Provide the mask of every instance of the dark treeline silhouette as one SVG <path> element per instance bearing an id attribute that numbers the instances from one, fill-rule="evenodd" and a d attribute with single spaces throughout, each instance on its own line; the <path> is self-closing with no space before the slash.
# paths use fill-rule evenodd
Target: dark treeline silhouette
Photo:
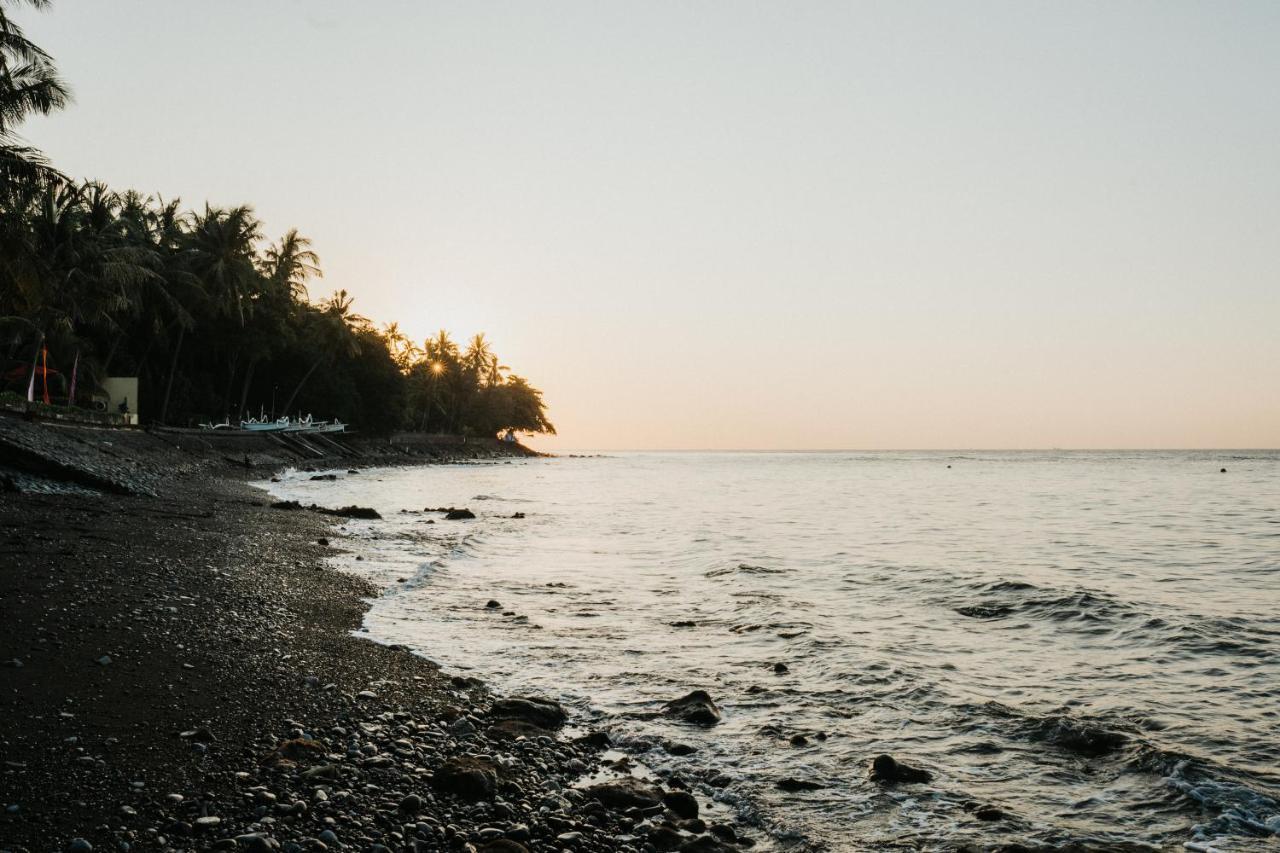
<path id="1" fill-rule="evenodd" d="M 378 432 L 404 429 L 488 436 L 507 429 L 553 433 L 539 390 L 501 364 L 482 333 L 460 347 L 443 331 L 417 346 L 392 323 L 381 329 L 352 310 L 352 299 L 344 289 L 315 303 L 307 290 L 323 273 L 309 241 L 294 229 L 268 243 L 250 206 L 185 210 L 178 201 L 67 179 L 14 132 L 23 119 L 63 108 L 71 98 L 48 55 L 26 38 L 5 7 L 46 7 L 49 0 L 0 0 L 0 347 L 4 393 L 25 396 L 38 371 L 42 397 L 46 362 L 52 403 L 67 403 L 74 375 L 76 403 L 85 403 L 106 376 L 138 376 L 140 413 L 145 420 L 180 425 L 252 416 L 312 413 Z"/>

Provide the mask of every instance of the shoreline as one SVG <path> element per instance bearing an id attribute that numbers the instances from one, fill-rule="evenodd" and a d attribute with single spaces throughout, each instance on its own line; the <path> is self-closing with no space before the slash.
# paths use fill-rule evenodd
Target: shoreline
<path id="1" fill-rule="evenodd" d="M 452 675 L 401 647 L 383 646 L 357 635 L 374 586 L 323 563 L 337 519 L 312 512 L 282 512 L 246 481 L 264 479 L 275 468 L 237 466 L 222 455 L 182 449 L 149 434 L 83 430 L 72 437 L 83 452 L 109 457 L 111 477 L 143 488 L 134 494 L 95 493 L 82 484 L 63 490 L 2 495 L 3 559 L 0 566 L 0 851 L 123 850 L 608 850 L 740 850 L 734 827 L 704 825 L 677 779 L 660 786 L 629 782 L 573 787 L 607 770 L 605 735 L 589 731 L 571 740 L 557 733 L 566 721 L 555 703 L 502 701 L 477 679 Z M 425 458 L 395 452 L 343 465 L 425 464 Z"/>

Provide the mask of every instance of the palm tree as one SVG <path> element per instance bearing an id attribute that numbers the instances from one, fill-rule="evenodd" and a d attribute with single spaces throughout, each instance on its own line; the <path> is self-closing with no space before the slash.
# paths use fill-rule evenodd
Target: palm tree
<path id="1" fill-rule="evenodd" d="M 16 127 L 33 114 L 46 115 L 67 105 L 71 97 L 69 90 L 59 77 L 51 57 L 27 38 L 20 27 L 8 17 L 5 7 L 14 4 L 14 0 L 0 0 L 0 188 L 7 189 L 16 184 L 37 182 L 58 176 L 39 152 L 21 142 L 15 132 Z M 48 0 L 24 0 L 32 8 L 41 9 L 48 7 Z"/>
<path id="2" fill-rule="evenodd" d="M 312 249 L 310 240 L 291 228 L 279 241 L 266 249 L 259 264 L 263 286 L 243 340 L 237 351 L 248 356 L 237 412 L 241 419 L 244 415 L 252 382 L 259 362 L 269 357 L 287 336 L 289 319 L 298 303 L 305 303 L 308 297 L 307 283 L 310 278 L 323 278 L 319 257 Z"/>
<path id="3" fill-rule="evenodd" d="M 26 213 L 28 231 L 25 257 L 11 268 L 15 273 L 14 288 L 23 312 L 35 331 L 35 352 L 39 352 L 50 337 L 80 348 L 89 333 L 119 334 L 121 318 L 129 312 L 136 289 L 156 276 L 154 256 L 122 241 L 115 215 L 119 200 L 101 185 L 47 184 Z"/>
<path id="4" fill-rule="evenodd" d="M 407 374 L 423 353 L 401 330 L 397 322 L 391 322 L 384 327 L 382 335 L 395 362 L 402 374 Z"/>
<path id="5" fill-rule="evenodd" d="M 463 363 L 466 368 L 474 373 L 478 383 L 490 385 L 500 384 L 502 380 L 501 371 L 506 369 L 492 350 L 486 338 L 485 334 L 481 332 L 474 335 L 469 343 L 468 348 L 463 358 Z"/>
<path id="6" fill-rule="evenodd" d="M 359 355 L 361 350 L 358 333 L 370 329 L 371 325 L 368 319 L 351 311 L 353 298 L 343 289 L 336 292 L 323 303 L 319 311 L 313 311 L 311 319 L 311 339 L 318 355 L 293 390 L 282 409 L 287 414 L 300 391 L 310 377 L 321 364 L 341 355 L 352 357 Z"/>
<path id="7" fill-rule="evenodd" d="M 186 234 L 192 272 L 199 278 L 219 315 L 235 318 L 243 326 L 246 312 L 251 310 L 252 299 L 258 292 L 260 279 L 256 250 L 261 237 L 261 225 L 250 206 L 244 205 L 229 209 L 213 208 L 206 204 L 204 213 L 193 215 L 191 228 Z"/>
<path id="8" fill-rule="evenodd" d="M 311 248 L 311 240 L 300 235 L 296 229 L 291 229 L 281 239 L 279 243 L 266 248 L 261 266 L 263 274 L 283 291 L 296 300 L 305 301 L 308 297 L 306 282 L 311 278 L 322 278 L 323 274 L 319 266 L 319 257 Z"/>
<path id="9" fill-rule="evenodd" d="M 256 247 L 261 237 L 261 225 L 248 205 L 227 209 L 215 208 L 206 204 L 203 214 L 193 214 L 190 228 L 182 234 L 187 267 L 200 282 L 205 295 L 217 316 L 234 318 L 242 330 L 248 312 L 252 310 L 252 300 L 260 290 L 261 276 L 258 269 Z M 186 329 L 180 325 L 160 414 L 161 423 L 166 421 L 175 376 Z M 230 384 L 234 377 L 239 349 L 234 347 L 224 402 L 230 394 Z"/>

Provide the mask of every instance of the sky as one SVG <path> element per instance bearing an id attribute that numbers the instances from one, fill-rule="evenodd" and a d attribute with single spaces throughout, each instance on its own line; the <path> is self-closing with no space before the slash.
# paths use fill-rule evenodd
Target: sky
<path id="1" fill-rule="evenodd" d="M 1280 447 L 1280 5 L 1272 2 L 721 2 L 471 2 L 283 0 L 57 0 L 46 13 L 20 6 L 10 13 L 56 58 L 77 99 L 68 111 L 29 122 L 22 131 L 65 172 L 200 204 L 252 203 L 272 236 L 295 227 L 313 240 L 326 274 L 315 295 L 345 287 L 362 315 L 399 324 L 419 341 L 440 327 L 463 339 L 484 330 L 506 362 L 542 389 L 560 436 L 534 442 L 541 449 L 1133 448 Z"/>

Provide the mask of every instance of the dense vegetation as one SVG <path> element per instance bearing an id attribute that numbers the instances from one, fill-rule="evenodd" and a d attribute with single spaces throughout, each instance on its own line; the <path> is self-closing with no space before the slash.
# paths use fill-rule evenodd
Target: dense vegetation
<path id="1" fill-rule="evenodd" d="M 352 299 L 345 289 L 313 302 L 307 288 L 323 275 L 310 242 L 293 229 L 269 244 L 251 207 L 184 209 L 179 202 L 67 179 L 14 132 L 26 118 L 64 108 L 70 97 L 49 56 L 26 38 L 5 9 L 20 3 L 41 9 L 49 0 L 0 0 L 0 346 L 5 390 L 26 396 L 38 364 L 51 367 L 48 382 L 52 403 L 87 403 L 105 376 L 138 376 L 143 419 L 181 425 L 255 415 L 312 413 L 318 418 L 337 418 L 374 432 L 404 429 L 488 436 L 507 429 L 553 433 L 539 391 L 501 364 L 482 333 L 461 347 L 443 331 L 418 346 L 393 323 L 381 329 L 352 310 Z"/>

